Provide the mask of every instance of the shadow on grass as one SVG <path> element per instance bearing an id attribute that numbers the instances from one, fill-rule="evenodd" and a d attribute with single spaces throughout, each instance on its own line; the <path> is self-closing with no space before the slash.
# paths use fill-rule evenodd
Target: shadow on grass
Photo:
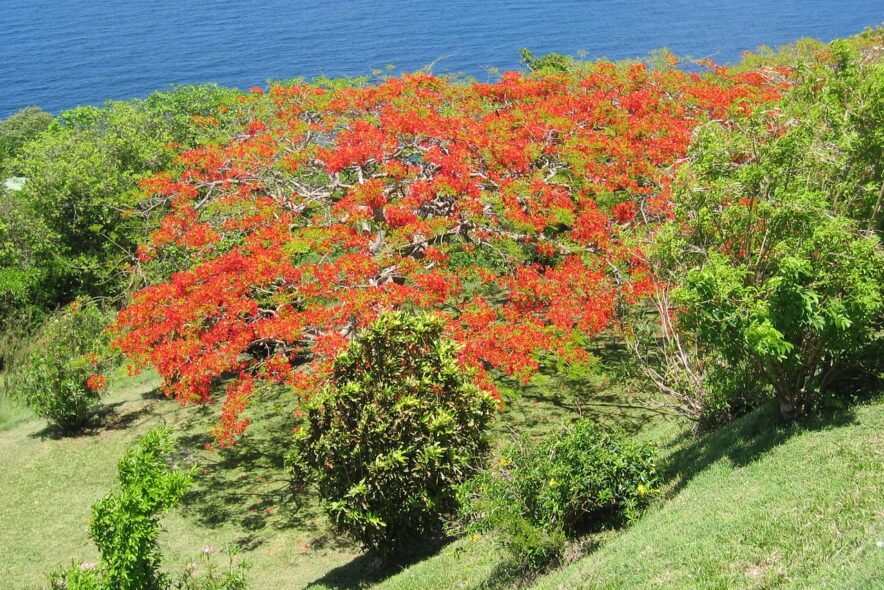
<path id="1" fill-rule="evenodd" d="M 370 554 L 362 554 L 345 564 L 329 571 L 322 577 L 308 584 L 304 589 L 317 589 L 356 590 L 362 588 L 367 584 L 375 584 L 396 573 L 397 570 L 382 566 Z"/>
<path id="2" fill-rule="evenodd" d="M 99 407 L 81 428 L 64 428 L 50 423 L 45 427 L 28 435 L 31 438 L 43 440 L 56 440 L 94 437 L 106 431 L 115 431 L 128 429 L 141 420 L 153 415 L 153 408 L 150 404 L 124 412 L 119 411 L 127 402 L 119 402 L 111 404 L 106 404 Z"/>
<path id="3" fill-rule="evenodd" d="M 280 398 L 270 398 L 257 405 L 260 416 L 252 416 L 254 424 L 234 446 L 206 454 L 204 448 L 214 442 L 209 432 L 217 419 L 216 407 L 207 406 L 193 410 L 179 429 L 187 433 L 177 438 L 180 460 L 198 464 L 198 471 L 193 484 L 183 500 L 186 510 L 200 525 L 212 528 L 228 525 L 236 526 L 244 535 L 236 542 L 242 549 L 253 549 L 265 542 L 264 532 L 296 528 L 309 534 L 316 534 L 324 529 L 323 516 L 316 501 L 293 487 L 285 465 L 285 457 L 291 443 L 293 412 Z"/>
<path id="4" fill-rule="evenodd" d="M 663 473 L 664 478 L 673 485 L 671 495 L 676 494 L 692 479 L 713 464 L 726 458 L 734 466 L 743 467 L 757 460 L 767 452 L 797 434 L 809 430 L 823 430 L 849 424 L 854 421 L 854 413 L 849 408 L 805 418 L 796 422 L 784 422 L 774 404 L 768 404 L 698 439 L 693 439 L 688 431 L 684 433 L 671 444 L 675 449 L 668 457 Z"/>
<path id="5" fill-rule="evenodd" d="M 141 399 L 148 401 L 162 401 L 170 399 L 163 391 L 162 387 L 155 387 L 144 390 L 140 395 Z"/>
<path id="6" fill-rule="evenodd" d="M 376 584 L 392 576 L 421 561 L 432 557 L 440 552 L 452 539 L 448 538 L 435 538 L 420 541 L 410 548 L 408 554 L 386 562 L 381 560 L 369 553 L 364 553 L 356 557 L 347 563 L 331 570 L 322 577 L 306 585 L 306 589 L 316 588 L 342 590 L 355 590 Z"/>
<path id="7" fill-rule="evenodd" d="M 614 360 L 602 360 L 592 369 L 559 374 L 551 370 L 537 376 L 528 384 L 521 383 L 514 379 L 504 378 L 500 381 L 513 393 L 507 401 L 503 418 L 500 423 L 513 433 L 539 435 L 555 430 L 563 424 L 579 417 L 587 418 L 603 426 L 617 428 L 630 433 L 638 432 L 657 412 L 634 402 L 625 385 L 606 364 Z M 621 353 L 610 352 L 614 357 L 619 358 Z"/>

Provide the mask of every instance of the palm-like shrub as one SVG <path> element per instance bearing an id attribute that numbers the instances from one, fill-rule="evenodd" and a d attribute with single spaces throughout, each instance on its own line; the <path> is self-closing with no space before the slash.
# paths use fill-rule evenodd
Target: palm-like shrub
<path id="1" fill-rule="evenodd" d="M 494 412 L 494 401 L 470 382 L 457 360 L 457 345 L 442 336 L 443 324 L 432 316 L 397 313 L 383 314 L 374 325 L 358 334 L 335 362 L 331 386 L 308 405 L 306 427 L 301 431 L 292 460 L 297 468 L 312 471 L 333 524 L 371 549 L 385 556 L 403 549 L 410 540 L 442 532 L 442 516 L 456 509 L 454 485 L 465 479 L 480 462 L 486 449 L 485 428 Z"/>

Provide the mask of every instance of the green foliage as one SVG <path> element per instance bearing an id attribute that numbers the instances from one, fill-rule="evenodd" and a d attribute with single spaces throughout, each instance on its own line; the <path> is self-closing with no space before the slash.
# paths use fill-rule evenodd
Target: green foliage
<path id="1" fill-rule="evenodd" d="M 53 119 L 52 115 L 36 107 L 26 107 L 4 120 L 0 121 L 0 181 L 5 180 L 4 162 L 18 153 L 22 146 L 49 127 Z"/>
<path id="2" fill-rule="evenodd" d="M 808 185 L 826 195 L 828 207 L 838 214 L 856 220 L 862 228 L 884 229 L 884 212 L 882 208 L 882 184 L 884 180 L 884 61 L 864 57 L 864 43 L 884 43 L 884 29 L 869 32 L 871 39 L 839 40 L 831 43 L 827 61 L 804 64 L 799 70 L 803 78 L 786 106 L 787 112 L 802 119 L 801 130 L 795 149 L 805 149 L 808 157 L 796 167 L 809 180 Z"/>
<path id="3" fill-rule="evenodd" d="M 47 318 L 31 337 L 22 336 L 10 359 L 5 359 L 9 366 L 4 385 L 6 392 L 23 401 L 35 413 L 64 431 L 74 431 L 85 425 L 100 404 L 100 395 L 104 387 L 104 377 L 100 374 L 113 361 L 102 333 L 111 318 L 95 301 L 84 300 L 73 303 L 65 309 Z"/>
<path id="4" fill-rule="evenodd" d="M 166 587 L 167 579 L 159 570 L 161 558 L 158 543 L 159 523 L 158 516 L 177 504 L 191 483 L 191 474 L 167 467 L 162 454 L 173 450 L 168 430 L 155 429 L 142 437 L 136 446 L 128 450 L 118 464 L 118 489 L 110 493 L 93 506 L 93 517 L 89 526 L 89 534 L 101 553 L 101 587 L 110 590 L 147 590 Z"/>
<path id="5" fill-rule="evenodd" d="M 395 312 L 382 315 L 374 325 L 358 334 L 335 362 L 331 387 L 311 401 L 307 408 L 308 423 L 299 436 L 292 462 L 296 468 L 313 470 L 326 509 L 337 528 L 359 540 L 367 548 L 384 556 L 405 549 L 410 541 L 442 532 L 441 517 L 455 510 L 455 484 L 463 481 L 480 462 L 487 448 L 485 429 L 495 410 L 491 397 L 473 386 L 457 361 L 456 344 L 442 335 L 442 323 L 431 316 Z"/>
<path id="6" fill-rule="evenodd" d="M 859 351 L 876 337 L 876 327 L 884 302 L 881 285 L 884 280 L 884 258 L 876 239 L 855 235 L 848 220 L 820 218 L 816 227 L 810 230 L 799 243 L 788 239 L 774 246 L 773 257 L 763 274 L 724 255 L 712 254 L 701 268 L 689 270 L 684 285 L 675 292 L 676 299 L 684 306 L 682 325 L 723 356 L 731 367 L 748 358 L 760 378 L 774 389 L 780 402 L 800 411 L 808 409 L 820 391 L 845 371 Z"/>
<path id="7" fill-rule="evenodd" d="M 150 215 L 137 215 L 139 180 L 173 165 L 175 156 L 184 149 L 219 140 L 232 133 L 231 121 L 238 120 L 237 91 L 212 85 L 180 87 L 170 92 L 158 92 L 143 100 L 110 101 L 103 107 L 80 107 L 63 112 L 51 123 L 46 114 L 34 109 L 25 110 L 0 123 L 0 177 L 14 177 L 13 186 L 0 185 L 0 311 L 4 312 L 26 302 L 46 311 L 80 296 L 116 296 L 126 291 L 133 276 L 128 270 L 135 264 L 134 249 L 152 227 Z"/>
<path id="8" fill-rule="evenodd" d="M 35 214 L 22 195 L 20 191 L 10 189 L 0 183 L 0 311 L 6 315 L 20 312 L 24 308 L 34 308 L 39 309 L 45 306 L 45 298 L 37 287 L 45 282 L 46 277 L 54 271 L 54 257 L 53 250 L 55 242 L 52 233 L 40 216 Z"/>
<path id="9" fill-rule="evenodd" d="M 59 567 L 47 573 L 46 575 L 48 586 L 48 590 L 104 590 L 101 583 L 101 579 L 98 572 L 96 571 L 95 564 L 84 562 L 79 563 L 75 562 L 67 567 Z"/>
<path id="10" fill-rule="evenodd" d="M 572 57 L 557 53 L 550 53 L 536 58 L 529 49 L 524 48 L 520 50 L 521 62 L 527 66 L 530 71 L 535 72 L 568 72 L 572 67 L 575 61 Z"/>
<path id="11" fill-rule="evenodd" d="M 237 118 L 237 98 L 241 96 L 241 92 L 234 88 L 223 87 L 213 83 L 199 85 L 177 86 L 171 91 L 153 93 L 143 101 L 143 109 L 161 121 L 174 141 L 186 147 L 215 142 L 226 138 L 236 126 L 232 124 Z M 198 123 L 200 117 L 214 117 L 218 125 L 204 125 Z"/>
<path id="12" fill-rule="evenodd" d="M 42 250 L 45 255 L 34 264 L 46 274 L 40 286 L 48 292 L 50 303 L 61 302 L 78 295 L 94 296 L 120 292 L 124 285 L 123 265 L 130 261 L 132 251 L 141 231 L 139 218 L 123 214 L 134 205 L 133 193 L 139 179 L 152 171 L 163 169 L 171 163 L 174 152 L 166 146 L 174 139 L 157 117 L 136 103 L 118 102 L 104 108 L 80 107 L 63 113 L 47 132 L 25 145 L 12 164 L 17 175 L 27 179 L 18 196 L 26 215 L 46 227 L 39 239 L 51 246 Z"/>
<path id="13" fill-rule="evenodd" d="M 786 416 L 804 412 L 818 403 L 824 392 L 846 377 L 881 374 L 880 358 L 868 353 L 880 344 L 884 301 L 884 257 L 878 233 L 881 224 L 884 70 L 880 63 L 864 63 L 850 44 L 833 43 L 830 61 L 803 63 L 799 83 L 778 108 L 755 113 L 731 126 L 711 125 L 698 134 L 675 197 L 676 218 L 657 238 L 656 259 L 673 289 L 673 305 L 680 310 L 674 325 L 696 348 L 716 398 L 711 415 L 729 406 L 755 404 L 773 394 Z M 756 381 L 755 391 L 729 385 Z"/>
<path id="14" fill-rule="evenodd" d="M 564 548 L 566 536 L 582 529 L 631 522 L 656 491 L 658 480 L 655 462 L 656 451 L 651 445 L 633 443 L 623 433 L 603 431 L 590 421 L 581 420 L 573 425 L 535 444 L 524 437 L 520 444 L 505 447 L 496 471 L 482 473 L 459 487 L 460 524 L 467 532 L 495 531 L 520 566 L 533 570 L 556 558 Z"/>
<path id="15" fill-rule="evenodd" d="M 527 510 L 519 504 L 518 492 L 501 476 L 485 472 L 471 479 L 460 488 L 461 511 L 458 528 L 462 525 L 466 532 L 491 532 L 496 540 L 506 551 L 512 564 L 520 570 L 531 571 L 539 570 L 560 558 L 567 544 L 567 537 L 561 524 L 546 524 L 532 520 L 525 514 Z"/>
<path id="16" fill-rule="evenodd" d="M 819 55 L 826 50 L 826 44 L 813 38 L 801 38 L 788 44 L 775 48 L 765 45 L 761 45 L 751 52 L 747 52 L 742 55 L 740 62 L 734 69 L 741 71 L 751 71 L 766 67 L 776 66 L 791 67 L 801 63 L 810 63 L 817 60 Z"/>
<path id="17" fill-rule="evenodd" d="M 735 364 L 722 363 L 711 364 L 705 377 L 706 395 L 702 400 L 695 433 L 708 433 L 740 416 L 747 414 L 771 397 L 772 388 L 757 377 L 750 362 L 743 361 Z"/>

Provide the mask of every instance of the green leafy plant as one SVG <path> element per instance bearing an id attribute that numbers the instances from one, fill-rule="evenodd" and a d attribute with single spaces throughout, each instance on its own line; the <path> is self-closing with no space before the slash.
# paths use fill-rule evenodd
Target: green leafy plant
<path id="1" fill-rule="evenodd" d="M 884 68 L 870 47 L 881 40 L 880 29 L 828 45 L 802 41 L 775 54 L 752 55 L 747 63 L 764 63 L 795 80 L 776 107 L 735 112 L 731 122 L 711 122 L 697 128 L 687 159 L 674 186 L 674 218 L 656 233 L 649 257 L 657 279 L 653 300 L 657 309 L 631 310 L 626 339 L 634 353 L 636 372 L 662 393 L 662 405 L 696 421 L 695 432 L 707 430 L 774 398 L 784 417 L 793 418 L 825 403 L 842 406 L 870 382 L 884 376 L 881 361 L 884 344 L 884 251 L 881 247 L 884 137 L 881 133 L 884 98 Z"/>
<path id="2" fill-rule="evenodd" d="M 190 563 L 185 567 L 184 571 L 169 587 L 175 590 L 245 590 L 247 586 L 245 574 L 246 565 L 241 564 L 234 564 L 234 558 L 237 552 L 234 548 L 228 548 L 226 552 L 228 559 L 227 567 L 220 567 L 213 558 L 214 548 L 207 546 L 202 549 L 199 559 Z"/>
<path id="3" fill-rule="evenodd" d="M 93 506 L 93 517 L 89 526 L 90 537 L 96 543 L 101 555 L 102 588 L 119 590 L 148 590 L 165 587 L 167 580 L 160 570 L 161 555 L 158 544 L 159 515 L 177 504 L 190 485 L 191 475 L 181 470 L 169 469 L 162 454 L 173 450 L 168 430 L 156 429 L 141 437 L 137 445 L 127 451 L 118 464 L 118 489 L 111 492 Z"/>
<path id="4" fill-rule="evenodd" d="M 35 215 L 30 205 L 20 192 L 0 181 L 0 314 L 7 318 L 34 310 L 48 311 L 44 297 L 37 287 L 46 277 L 47 273 L 53 272 L 58 261 L 53 258 L 54 235 L 39 215 Z"/>
<path id="5" fill-rule="evenodd" d="M 521 62 L 527 66 L 532 72 L 568 72 L 574 64 L 574 59 L 568 56 L 558 53 L 551 53 L 538 57 L 534 56 L 532 52 L 526 48 L 520 50 Z"/>
<path id="6" fill-rule="evenodd" d="M 762 277 L 750 277 L 751 270 L 725 257 L 712 255 L 703 266 L 688 273 L 685 284 L 675 292 L 684 309 L 684 326 L 698 333 L 701 339 L 734 365 L 747 357 L 759 377 L 773 388 L 785 415 L 805 413 L 823 390 L 852 366 L 853 357 L 874 338 L 874 326 L 883 304 L 881 285 L 884 280 L 884 259 L 875 241 L 853 235 L 843 224 L 846 220 L 820 221 L 820 225 L 809 233 L 801 244 L 785 249 Z"/>
<path id="7" fill-rule="evenodd" d="M 394 312 L 383 314 L 374 325 L 360 332 L 336 359 L 330 387 L 307 405 L 307 425 L 300 433 L 291 462 L 295 468 L 312 472 L 334 525 L 383 557 L 402 550 L 418 536 L 430 536 L 442 532 L 442 517 L 456 509 L 454 486 L 465 479 L 480 463 L 487 447 L 485 429 L 496 408 L 492 398 L 472 384 L 457 360 L 457 344 L 442 336 L 443 323 L 432 316 Z"/>
<path id="8" fill-rule="evenodd" d="M 199 85 L 155 93 L 143 100 L 109 101 L 102 107 L 85 106 L 64 111 L 56 117 L 30 107 L 0 122 L 0 315 L 27 303 L 47 312 L 78 297 L 119 297 L 146 279 L 139 270 L 134 246 L 154 227 L 151 212 L 162 208 L 161 202 L 138 203 L 138 184 L 147 176 L 171 166 L 177 151 L 229 137 L 233 131 L 228 124 L 240 120 L 239 91 L 211 85 Z"/>
<path id="9" fill-rule="evenodd" d="M 113 361 L 103 335 L 103 330 L 112 317 L 95 302 L 88 299 L 73 303 L 62 311 L 48 317 L 30 337 L 22 337 L 7 362 L 9 366 L 4 385 L 7 391 L 25 402 L 34 412 L 65 432 L 75 431 L 86 424 L 100 404 L 100 394 L 106 389 L 106 381 L 102 373 Z"/>
<path id="10" fill-rule="evenodd" d="M 580 421 L 536 443 L 525 439 L 504 449 L 496 469 L 483 473 L 461 485 L 458 492 L 460 504 L 458 528 L 467 532 L 494 531 L 519 564 L 526 569 L 536 569 L 556 558 L 564 547 L 567 536 L 581 530 L 612 526 L 632 521 L 655 493 L 658 483 L 655 461 L 656 451 L 651 445 L 633 443 L 624 433 L 603 431 L 588 419 Z"/>
<path id="11" fill-rule="evenodd" d="M 884 255 L 879 236 L 882 184 L 880 117 L 884 72 L 880 64 L 864 64 L 849 44 L 834 43 L 826 60 L 801 65 L 799 82 L 779 108 L 751 113 L 731 125 L 710 124 L 698 134 L 675 194 L 676 219 L 658 235 L 654 259 L 670 287 L 673 314 L 672 327 L 693 350 L 695 366 L 705 365 L 706 386 L 716 390 L 715 403 L 723 407 L 775 397 L 784 416 L 797 416 L 811 409 L 844 379 L 880 374 L 880 359 L 867 353 L 880 345 L 884 299 Z M 726 389 L 732 383 L 756 381 L 755 390 Z M 752 379 L 733 379 L 738 373 L 752 375 Z"/>
<path id="12" fill-rule="evenodd" d="M 174 578 L 160 569 L 162 557 L 158 543 L 160 528 L 159 515 L 177 505 L 191 484 L 193 473 L 169 467 L 164 456 L 173 450 L 170 432 L 164 428 L 157 428 L 142 436 L 137 443 L 124 454 L 118 465 L 118 487 L 92 506 L 93 517 L 89 526 L 89 537 L 96 543 L 101 556 L 99 564 L 83 562 L 54 570 L 46 575 L 51 590 L 244 590 L 246 586 L 244 566 L 232 563 L 236 551 L 228 550 L 229 562 L 227 568 L 219 567 L 213 560 L 214 548 L 205 546 L 198 561 L 190 563 L 180 575 Z"/>
<path id="13" fill-rule="evenodd" d="M 0 181 L 5 180 L 4 162 L 11 157 L 18 153 L 22 146 L 49 127 L 53 119 L 52 115 L 36 107 L 25 107 L 6 119 L 0 122 Z"/>
<path id="14" fill-rule="evenodd" d="M 48 590 L 104 590 L 98 571 L 96 569 L 96 564 L 89 562 L 74 562 L 66 567 L 59 567 L 46 574 Z"/>

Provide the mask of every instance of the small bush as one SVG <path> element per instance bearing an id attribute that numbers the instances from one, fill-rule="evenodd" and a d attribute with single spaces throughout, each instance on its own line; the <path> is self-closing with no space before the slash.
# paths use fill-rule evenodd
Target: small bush
<path id="1" fill-rule="evenodd" d="M 37 414 L 64 431 L 77 430 L 87 423 L 100 403 L 100 395 L 107 385 L 102 372 L 111 362 L 102 332 L 111 317 L 92 301 L 76 301 L 62 311 L 47 318 L 17 353 L 17 358 L 13 358 L 5 387 L 16 397 L 22 400 Z"/>
<path id="2" fill-rule="evenodd" d="M 621 433 L 602 431 L 590 421 L 582 420 L 572 426 L 535 444 L 525 439 L 504 449 L 496 470 L 479 475 L 459 487 L 460 513 L 459 527 L 470 532 L 495 531 L 520 565 L 528 569 L 536 569 L 558 556 L 564 547 L 566 537 L 581 530 L 632 521 L 655 492 L 658 481 L 654 459 L 656 452 L 651 446 L 633 443 Z"/>
<path id="3" fill-rule="evenodd" d="M 192 562 L 186 566 L 184 571 L 177 580 L 172 583 L 171 588 L 175 590 L 245 590 L 247 586 L 245 575 L 245 566 L 241 564 L 234 565 L 233 560 L 237 551 L 230 549 L 226 552 L 228 556 L 228 563 L 226 568 L 218 566 L 211 557 L 215 550 L 210 547 L 204 547 L 199 560 Z"/>
<path id="4" fill-rule="evenodd" d="M 47 576 L 48 590 L 104 590 L 100 580 L 95 564 L 85 562 L 79 563 L 75 562 L 67 567 L 60 567 L 48 573 Z"/>
<path id="5" fill-rule="evenodd" d="M 307 409 L 308 426 L 300 433 L 292 460 L 297 469 L 307 468 L 314 474 L 327 511 L 337 527 L 384 557 L 403 549 L 409 541 L 442 532 L 442 516 L 453 512 L 456 507 L 454 486 L 465 479 L 478 464 L 487 448 L 485 429 L 495 410 L 493 399 L 473 385 L 457 361 L 455 343 L 442 337 L 442 323 L 431 316 L 388 313 L 356 336 L 344 353 L 336 359 L 331 387 L 310 403 Z"/>
<path id="6" fill-rule="evenodd" d="M 232 560 L 233 553 L 228 551 L 231 560 L 227 569 L 216 566 L 212 560 L 213 548 L 203 547 L 201 563 L 192 563 L 176 578 L 160 571 L 162 556 L 158 547 L 159 515 L 177 505 L 191 483 L 192 474 L 167 467 L 163 455 L 173 449 L 168 430 L 159 428 L 144 435 L 135 446 L 128 450 L 118 464 L 118 487 L 92 506 L 93 516 L 89 526 L 89 537 L 96 543 L 101 556 L 99 565 L 85 562 L 59 568 L 47 574 L 49 590 L 245 590 L 246 584 L 242 565 L 234 566 Z"/>
<path id="7" fill-rule="evenodd" d="M 178 503 L 190 484 L 190 474 L 178 470 L 168 469 L 162 454 L 172 450 L 168 430 L 156 429 L 143 436 L 137 445 L 126 452 L 118 465 L 119 488 L 106 496 L 93 506 L 93 518 L 89 526 L 89 534 L 100 550 L 102 587 L 117 590 L 147 590 L 166 587 L 168 581 L 159 571 L 161 556 L 158 545 L 159 523 L 158 516 Z"/>

